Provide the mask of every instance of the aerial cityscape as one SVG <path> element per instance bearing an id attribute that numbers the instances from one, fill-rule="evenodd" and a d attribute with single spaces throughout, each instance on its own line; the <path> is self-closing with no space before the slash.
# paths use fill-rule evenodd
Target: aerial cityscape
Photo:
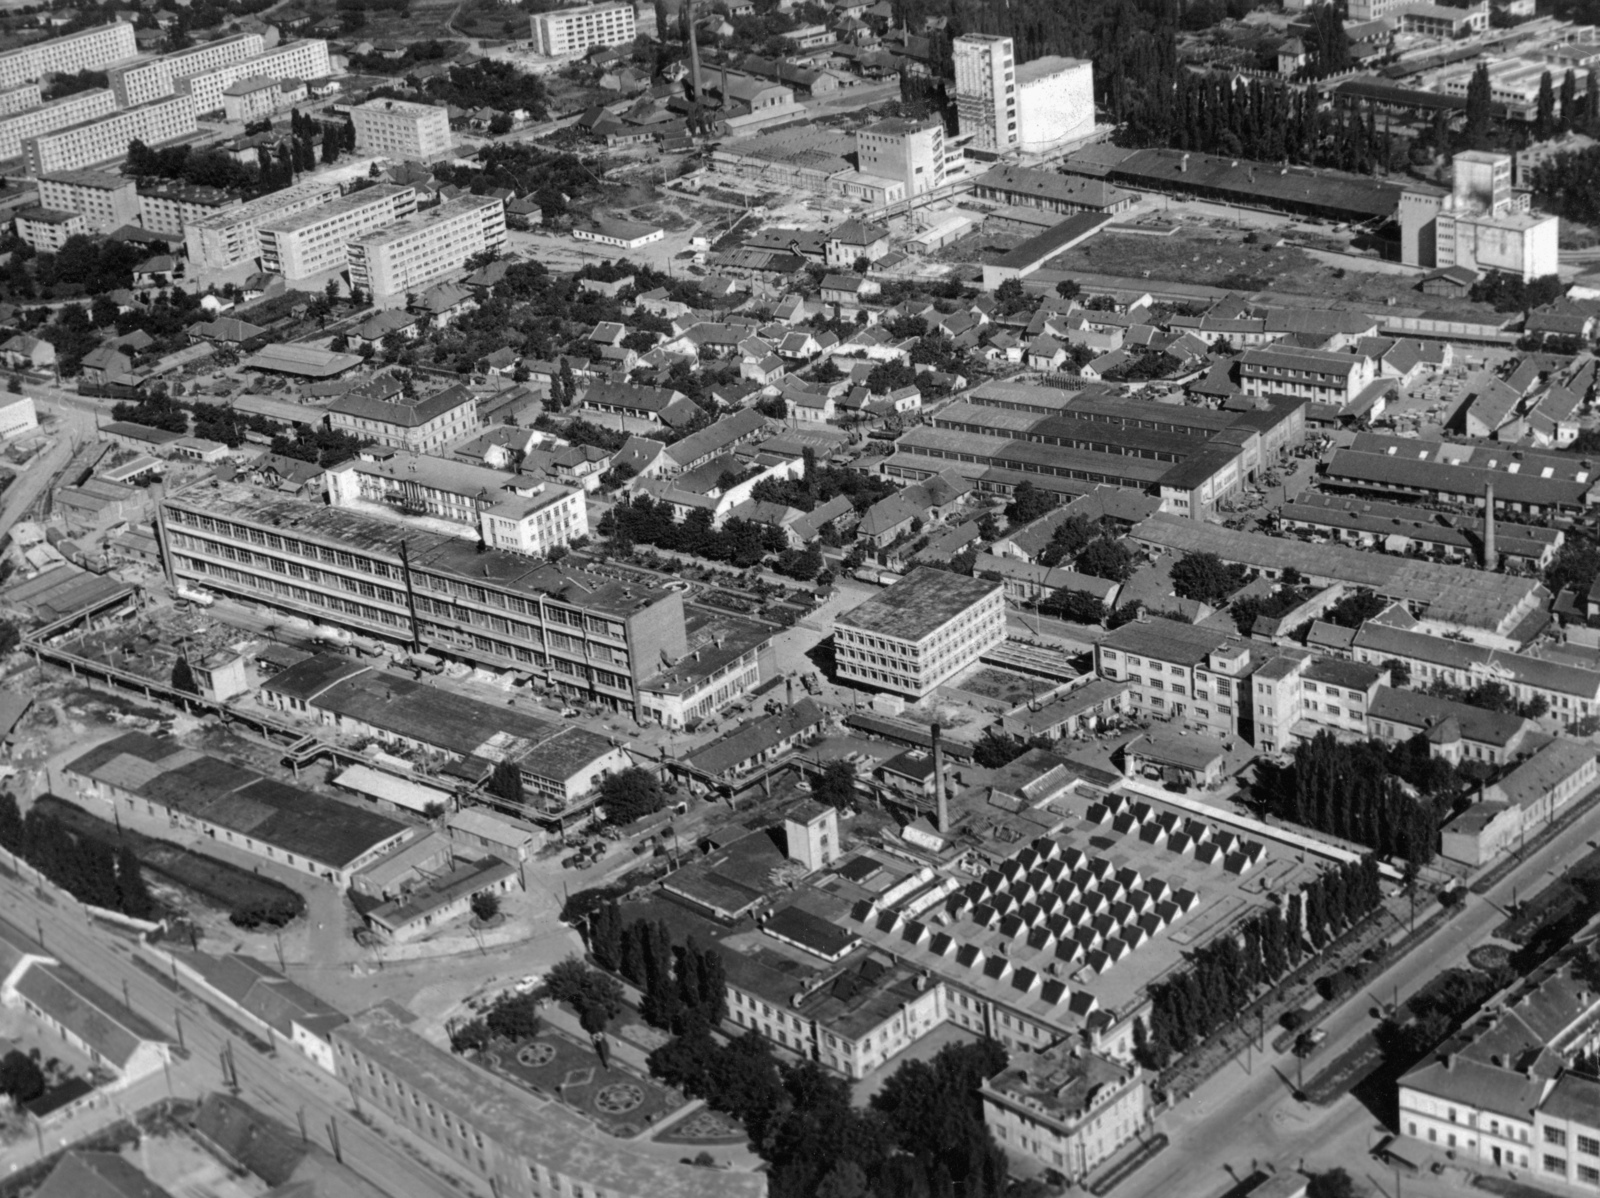
<path id="1" fill-rule="evenodd" d="M 0 8 L 0 1198 L 1436 1198 L 1600 1195 L 1600 5 L 1591 0 L 1019 0 L 383 0 L 48 1 Z"/>

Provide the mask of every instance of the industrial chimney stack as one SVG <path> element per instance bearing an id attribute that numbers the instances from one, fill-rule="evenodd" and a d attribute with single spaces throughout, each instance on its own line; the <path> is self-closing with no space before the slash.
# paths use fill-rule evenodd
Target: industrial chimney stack
<path id="1" fill-rule="evenodd" d="M 944 775 L 941 727 L 936 721 L 931 727 L 932 757 L 937 815 L 937 829 L 942 834 L 948 833 L 949 827 L 946 788 Z"/>
<path id="2" fill-rule="evenodd" d="M 1484 553 L 1484 568 L 1491 571 L 1496 570 L 1498 565 L 1495 537 L 1494 488 L 1491 480 L 1485 484 L 1485 520 L 1483 537 Z"/>
<path id="3" fill-rule="evenodd" d="M 694 110 L 697 115 L 702 115 L 704 106 L 704 95 L 702 88 L 701 67 L 696 34 L 693 0 L 683 0 L 687 16 L 687 27 L 693 92 Z M 699 132 L 702 130 L 691 130 L 691 132 Z"/>

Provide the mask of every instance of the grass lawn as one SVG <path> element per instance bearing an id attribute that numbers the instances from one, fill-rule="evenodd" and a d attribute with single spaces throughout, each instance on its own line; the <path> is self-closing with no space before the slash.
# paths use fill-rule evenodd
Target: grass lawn
<path id="1" fill-rule="evenodd" d="M 531 1091 L 557 1098 L 595 1122 L 600 1128 L 619 1138 L 632 1138 L 683 1105 L 685 1099 L 652 1080 L 634 1073 L 614 1063 L 607 1070 L 592 1048 L 549 1028 L 531 1040 L 517 1045 L 497 1040 L 479 1062 Z"/>

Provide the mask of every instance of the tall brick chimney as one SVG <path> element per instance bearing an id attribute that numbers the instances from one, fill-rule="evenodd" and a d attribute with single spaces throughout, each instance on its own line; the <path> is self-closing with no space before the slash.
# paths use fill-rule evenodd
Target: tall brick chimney
<path id="1" fill-rule="evenodd" d="M 943 769 L 942 731 L 940 723 L 934 722 L 931 727 L 932 757 L 937 815 L 937 828 L 941 835 L 949 831 L 949 823 L 946 788 Z"/>

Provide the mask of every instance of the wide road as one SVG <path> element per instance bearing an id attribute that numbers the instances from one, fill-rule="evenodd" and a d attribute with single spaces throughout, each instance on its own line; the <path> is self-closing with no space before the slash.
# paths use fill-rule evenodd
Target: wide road
<path id="1" fill-rule="evenodd" d="M 124 938 L 87 920 L 81 907 L 58 892 L 55 906 L 40 900 L 30 886 L 0 878 L 0 897 L 5 901 L 7 917 L 26 931 L 42 925 L 45 950 L 77 968 L 112 993 L 125 993 L 136 1011 L 175 1035 L 179 1029 L 191 1059 L 172 1071 L 174 1091 L 194 1096 L 223 1086 L 221 1056 L 231 1050 L 243 1098 L 293 1129 L 302 1117 L 308 1134 L 328 1148 L 334 1123 L 343 1161 L 394 1198 L 437 1198 L 448 1193 L 490 1197 L 486 1185 L 458 1170 L 450 1162 L 379 1120 L 386 1134 L 380 1134 L 353 1117 L 350 1092 L 291 1048 L 283 1045 L 274 1056 L 261 1055 L 232 1035 L 201 1003 L 174 994 L 133 961 L 133 948 Z"/>
<path id="2" fill-rule="evenodd" d="M 1302 1158 L 1322 1169 L 1342 1165 L 1354 1173 L 1371 1166 L 1370 1160 L 1344 1160 L 1336 1146 L 1376 1124 L 1373 1114 L 1348 1094 L 1324 1109 L 1297 1102 L 1292 1095 L 1297 1063 L 1291 1054 L 1271 1052 L 1270 1037 L 1266 1054 L 1257 1054 L 1247 1075 L 1242 1059 L 1225 1067 L 1158 1122 L 1171 1140 L 1170 1147 L 1116 1190 L 1117 1198 L 1187 1196 L 1201 1198 L 1226 1192 L 1256 1159 L 1292 1165 Z M 1598 804 L 1483 896 L 1468 893 L 1465 909 L 1385 972 L 1368 979 L 1365 995 L 1353 998 L 1323 1025 L 1329 1036 L 1306 1066 L 1306 1079 L 1353 1048 L 1375 1025 L 1370 1008 L 1408 997 L 1442 970 L 1464 963 L 1467 953 L 1505 918 L 1514 893 L 1525 899 L 1592 850 L 1591 841 L 1600 835 L 1600 808 Z"/>

